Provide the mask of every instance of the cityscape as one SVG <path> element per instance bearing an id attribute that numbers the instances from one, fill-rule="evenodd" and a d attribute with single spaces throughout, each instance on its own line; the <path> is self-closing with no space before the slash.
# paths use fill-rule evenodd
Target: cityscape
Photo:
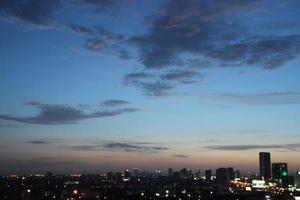
<path id="1" fill-rule="evenodd" d="M 0 0 L 0 200 L 178 200 L 300 200 L 300 0 Z"/>
<path id="2" fill-rule="evenodd" d="M 15 199 L 27 200 L 58 199 L 70 200 L 85 199 L 105 199 L 109 200 L 120 199 L 128 200 L 141 199 L 170 199 L 182 200 L 186 199 L 197 200 L 238 200 L 300 200 L 300 170 L 294 173 L 288 173 L 288 163 L 271 163 L 271 154 L 268 152 L 259 152 L 259 174 L 241 174 L 239 170 L 236 170 L 232 167 L 228 167 L 216 168 L 215 173 L 210 169 L 193 171 L 189 169 L 184 168 L 177 170 L 170 168 L 164 171 L 158 169 L 153 172 L 142 171 L 136 168 L 131 170 L 127 169 L 122 172 L 110 172 L 95 174 L 93 175 L 77 173 L 65 175 L 55 175 L 50 172 L 43 174 L 20 175 L 14 174 L 1 177 L 0 188 L 0 198 L 4 200 Z"/>

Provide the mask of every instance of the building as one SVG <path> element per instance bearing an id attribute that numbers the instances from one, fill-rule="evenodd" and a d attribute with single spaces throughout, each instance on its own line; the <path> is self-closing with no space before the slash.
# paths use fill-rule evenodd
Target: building
<path id="1" fill-rule="evenodd" d="M 277 181 L 278 182 L 280 186 L 287 187 L 288 185 L 288 168 L 287 163 L 272 163 L 272 175 L 273 179 Z"/>
<path id="2" fill-rule="evenodd" d="M 234 170 L 232 167 L 228 167 L 230 168 L 227 168 L 227 172 L 228 180 L 234 180 L 235 177 Z"/>
<path id="3" fill-rule="evenodd" d="M 173 170 L 174 169 L 170 168 L 168 170 L 168 176 L 171 177 L 173 176 Z"/>
<path id="4" fill-rule="evenodd" d="M 212 171 L 213 170 L 205 170 L 205 178 L 206 182 L 210 183 L 209 182 L 211 181 Z"/>
<path id="5" fill-rule="evenodd" d="M 216 184 L 219 186 L 224 187 L 228 186 L 229 181 L 228 177 L 228 173 L 227 168 L 218 168 L 216 171 Z"/>
<path id="6" fill-rule="evenodd" d="M 271 178 L 271 156 L 269 152 L 260 152 L 259 155 L 259 161 L 260 177 L 262 179 L 267 180 Z"/>
<path id="7" fill-rule="evenodd" d="M 295 178 L 295 184 L 297 188 L 300 188 L 300 171 L 299 169 L 296 173 Z"/>

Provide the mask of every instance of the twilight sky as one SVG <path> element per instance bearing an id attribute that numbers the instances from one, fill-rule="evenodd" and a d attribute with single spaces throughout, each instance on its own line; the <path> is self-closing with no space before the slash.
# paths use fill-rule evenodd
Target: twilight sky
<path id="1" fill-rule="evenodd" d="M 135 0 L 0 0 L 0 173 L 26 173 L 49 170 L 58 173 L 79 171 L 84 172 L 96 172 L 137 167 L 145 170 L 187 167 L 194 169 L 201 169 L 233 166 L 245 172 L 256 172 L 258 167 L 258 151 L 271 151 L 273 162 L 288 162 L 290 171 L 300 168 L 300 125 L 300 1 L 292 0 Z"/>

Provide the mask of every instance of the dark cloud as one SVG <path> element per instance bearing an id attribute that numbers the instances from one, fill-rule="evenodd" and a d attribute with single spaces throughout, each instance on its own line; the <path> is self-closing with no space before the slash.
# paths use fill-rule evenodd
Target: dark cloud
<path id="1" fill-rule="evenodd" d="M 147 91 L 148 88 L 161 88 L 162 85 L 168 88 L 163 90 L 170 90 L 183 84 L 199 82 L 204 70 L 220 67 L 254 67 L 269 70 L 274 70 L 286 64 L 287 62 L 299 57 L 300 53 L 300 35 L 277 35 L 273 31 L 273 35 L 256 35 L 252 32 L 238 20 L 235 14 L 245 8 L 252 8 L 264 0 L 258 0 L 252 1 L 248 0 L 244 1 L 231 0 L 227 1 L 215 0 L 211 1 L 189 0 L 185 1 L 177 0 L 172 0 L 165 3 L 161 6 L 156 14 L 148 17 L 149 30 L 144 35 L 134 36 L 128 39 L 130 44 L 137 47 L 139 51 L 139 60 L 144 66 L 145 73 L 150 70 L 156 70 L 156 79 L 151 81 L 140 80 L 147 77 L 142 77 L 137 81 L 132 81 L 132 85 Z M 166 92 L 145 92 L 148 94 L 157 95 L 166 94 Z M 166 73 L 166 69 L 172 71 Z"/>
<path id="2" fill-rule="evenodd" d="M 47 141 L 39 140 L 33 140 L 31 141 L 27 141 L 27 143 L 34 144 L 48 144 L 48 142 Z"/>
<path id="3" fill-rule="evenodd" d="M 160 75 L 160 77 L 162 80 L 173 81 L 178 81 L 182 83 L 187 83 L 195 81 L 198 79 L 199 79 L 203 76 L 198 72 L 190 70 L 174 70 L 176 71 L 171 71 L 167 73 Z"/>
<path id="4" fill-rule="evenodd" d="M 111 10 L 117 7 L 122 1 L 120 0 L 77 0 L 76 2 L 83 4 L 94 6 L 96 6 L 98 12 L 99 11 L 104 11 Z"/>
<path id="5" fill-rule="evenodd" d="M 111 107 L 120 106 L 127 105 L 131 103 L 129 101 L 114 99 L 110 99 L 112 100 L 107 100 L 103 102 L 102 103 L 103 106 Z"/>
<path id="6" fill-rule="evenodd" d="M 0 16 L 4 19 L 16 19 L 29 24 L 34 25 L 49 25 L 53 20 L 53 14 L 60 6 L 61 5 L 59 0 L 42 0 L 44 1 L 36 0 L 1 0 L 0 3 Z"/>
<path id="7" fill-rule="evenodd" d="M 190 156 L 183 154 L 174 154 L 171 156 L 178 158 L 188 158 Z"/>
<path id="8" fill-rule="evenodd" d="M 210 56 L 217 59 L 221 61 L 223 66 L 259 66 L 265 69 L 270 69 L 270 70 L 278 68 L 282 66 L 287 62 L 296 58 L 300 55 L 300 35 L 289 35 L 287 36 L 277 36 L 261 37 L 249 38 L 241 42 L 238 42 L 234 44 L 228 44 L 221 48 L 217 48 L 209 53 L 209 57 Z"/>
<path id="9" fill-rule="evenodd" d="M 296 151 L 299 147 L 300 149 L 300 144 L 298 143 L 294 143 L 296 144 L 282 144 L 264 145 L 231 145 L 225 146 L 221 145 L 211 146 L 207 146 L 204 148 L 211 150 L 216 150 L 233 151 L 240 151 L 258 149 L 283 149 L 287 150 Z"/>
<path id="10" fill-rule="evenodd" d="M 87 27 L 80 25 L 74 24 L 70 24 L 66 26 L 72 31 L 80 34 L 87 35 L 93 35 L 94 33 L 95 32 L 91 29 Z"/>
<path id="11" fill-rule="evenodd" d="M 136 82 L 132 82 L 135 86 L 141 89 L 146 95 L 151 96 L 161 97 L 169 95 L 170 89 L 171 91 L 174 87 L 174 86 L 168 83 L 163 81 L 148 82 L 138 81 L 134 81 Z"/>
<path id="12" fill-rule="evenodd" d="M 35 116 L 31 117 L 15 117 L 7 115 L 0 115 L 0 119 L 18 122 L 32 124 L 45 124 L 49 125 L 62 124 L 73 124 L 79 122 L 77 121 L 93 118 L 98 118 L 114 116 L 139 111 L 139 109 L 135 108 L 123 108 L 99 110 L 94 110 L 91 112 L 87 113 L 82 110 L 78 108 L 67 105 L 52 105 L 35 102 L 34 103 L 25 103 L 39 109 L 39 112 Z"/>
<path id="13" fill-rule="evenodd" d="M 77 25 L 73 25 L 72 30 L 79 33 L 84 34 L 89 36 L 85 41 L 83 45 L 83 46 L 86 50 L 98 53 L 117 53 L 120 57 L 128 59 L 130 58 L 129 52 L 128 51 L 124 49 L 123 44 L 125 41 L 124 35 L 122 34 L 115 33 L 111 31 L 100 26 L 96 26 L 88 27 Z"/>
<path id="14" fill-rule="evenodd" d="M 132 37 L 130 41 L 135 44 L 140 48 L 140 59 L 146 68 L 154 68 L 158 69 L 163 68 L 181 63 L 180 56 L 187 53 L 194 54 L 200 56 L 207 56 L 213 50 L 216 45 L 222 44 L 240 39 L 245 30 L 240 24 L 231 20 L 227 22 L 223 17 L 218 17 L 235 8 L 249 4 L 255 1 L 247 1 L 243 2 L 239 1 L 226 1 L 226 4 L 222 1 L 216 1 L 213 3 L 209 3 L 205 1 L 189 0 L 184 2 L 176 0 L 174 1 L 169 1 L 160 8 L 160 14 L 154 17 L 150 29 L 149 33 L 143 36 L 138 36 Z"/>
<path id="15" fill-rule="evenodd" d="M 272 93 L 253 94 L 249 95 L 229 94 L 225 94 L 213 95 L 207 98 L 209 98 L 210 99 L 225 102 L 223 101 L 238 103 L 252 105 L 277 105 L 296 104 L 300 104 L 300 92 L 274 92 Z"/>
<path id="16" fill-rule="evenodd" d="M 144 72 L 138 72 L 136 73 L 130 73 L 124 76 L 124 81 L 126 82 L 139 81 L 152 78 L 154 77 L 154 75 L 150 73 Z"/>
<path id="17" fill-rule="evenodd" d="M 156 153 L 160 151 L 165 151 L 171 149 L 167 147 L 155 146 L 148 146 L 152 144 L 150 143 L 126 143 L 113 142 L 109 143 L 99 144 L 86 145 L 82 145 L 74 146 L 70 147 L 74 150 L 81 151 L 116 151 L 135 152 L 141 152 L 152 153 Z"/>

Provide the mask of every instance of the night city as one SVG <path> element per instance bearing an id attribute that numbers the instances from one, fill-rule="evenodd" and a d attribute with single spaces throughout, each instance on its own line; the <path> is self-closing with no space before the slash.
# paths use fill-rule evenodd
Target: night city
<path id="1" fill-rule="evenodd" d="M 81 199 L 96 200 L 249 200 L 300 200 L 300 0 L 0 0 L 0 200 L 77 200 Z"/>

